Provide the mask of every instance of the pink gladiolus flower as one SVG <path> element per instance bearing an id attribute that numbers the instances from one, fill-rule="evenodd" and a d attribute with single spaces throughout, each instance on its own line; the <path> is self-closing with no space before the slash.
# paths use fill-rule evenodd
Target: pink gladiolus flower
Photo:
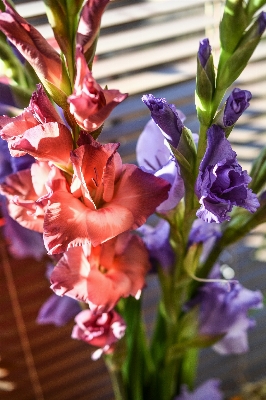
<path id="1" fill-rule="evenodd" d="M 92 74 L 88 67 L 84 56 L 79 46 L 76 51 L 77 71 L 74 88 L 74 94 L 68 97 L 68 100 L 70 104 L 70 111 L 74 116 L 76 121 L 81 128 L 89 132 L 93 131 L 100 127 L 115 107 L 127 97 L 127 94 L 123 94 L 116 90 L 108 90 L 102 89 L 92 76 Z"/>
<path id="2" fill-rule="evenodd" d="M 16 47 L 26 60 L 30 63 L 41 80 L 45 79 L 60 88 L 63 81 L 63 68 L 60 56 L 38 31 L 16 12 L 12 6 L 6 1 L 6 0 L 2 0 L 6 8 L 5 12 L 0 12 L 0 28 L 10 41 Z"/>
<path id="3" fill-rule="evenodd" d="M 29 106 L 24 111 L 21 115 L 16 117 L 0 116 L 0 134 L 1 138 L 7 141 L 11 155 L 17 157 L 24 155 L 27 153 L 41 161 L 49 161 L 68 166 L 70 153 L 73 145 L 71 133 L 65 125 L 56 111 L 45 93 L 41 84 L 37 85 L 37 91 L 33 93 Z"/>
<path id="4" fill-rule="evenodd" d="M 139 236 L 126 232 L 96 247 L 89 247 L 89 254 L 86 256 L 82 247 L 75 247 L 68 250 L 63 256 L 55 267 L 51 275 L 51 287 L 55 293 L 62 296 L 65 295 L 90 304 L 90 309 L 96 313 L 109 311 L 114 307 L 121 297 L 127 297 L 131 295 L 138 298 L 142 289 L 145 284 L 145 277 L 150 267 L 148 251 Z"/>
<path id="5" fill-rule="evenodd" d="M 8 203 L 8 207 L 9 215 L 21 225 L 26 228 L 40 232 L 43 232 L 44 213 L 47 205 L 47 201 L 46 197 L 49 196 L 49 186 L 49 182 L 53 180 L 57 185 L 63 178 L 59 169 L 44 162 L 37 162 L 32 164 L 30 169 L 22 170 L 10 175 L 6 177 L 5 181 L 0 186 L 0 193 L 6 196 Z"/>
<path id="6" fill-rule="evenodd" d="M 78 27 L 76 44 L 82 47 L 84 53 L 91 47 L 98 33 L 100 27 L 101 17 L 106 6 L 109 2 L 109 0 L 87 0 L 82 10 Z"/>
<path id="7" fill-rule="evenodd" d="M 70 190 L 63 183 L 56 187 L 52 183 L 51 190 L 52 194 L 49 199 L 49 204 L 46 212 L 44 224 L 44 241 L 50 255 L 66 251 L 69 247 L 91 243 L 95 246 L 108 240 L 127 230 L 134 229 L 142 225 L 155 210 L 158 205 L 167 198 L 170 184 L 164 180 L 143 171 L 134 165 L 126 164 L 122 165 L 121 158 L 116 151 L 120 144 L 111 144 L 102 145 L 98 142 L 94 141 L 90 135 L 83 135 L 84 144 L 72 152 L 71 158 L 74 169 L 74 174 Z"/>
<path id="8" fill-rule="evenodd" d="M 76 324 L 73 329 L 72 334 L 72 338 L 82 340 L 91 345 L 101 348 L 100 352 L 96 351 L 92 357 L 94 360 L 100 357 L 102 353 L 112 353 L 115 343 L 123 337 L 125 332 L 126 326 L 125 322 L 120 315 L 113 310 L 107 313 L 104 313 L 100 315 L 95 315 L 92 311 L 88 310 L 82 310 L 75 318 Z"/>
<path id="9" fill-rule="evenodd" d="M 47 193 L 45 184 L 51 171 L 51 169 L 47 163 L 42 162 L 32 164 L 31 169 L 22 170 L 10 175 L 6 177 L 5 182 L 0 185 L 0 193 L 6 196 L 9 202 L 8 207 L 10 216 L 18 222 L 18 223 L 26 228 L 40 232 L 44 231 L 43 230 L 44 211 L 43 206 L 36 203 L 36 200 Z M 59 169 L 58 172 L 60 174 Z"/>

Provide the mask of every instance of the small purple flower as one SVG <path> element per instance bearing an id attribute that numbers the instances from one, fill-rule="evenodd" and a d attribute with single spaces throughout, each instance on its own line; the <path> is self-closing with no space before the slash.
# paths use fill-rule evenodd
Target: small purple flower
<path id="1" fill-rule="evenodd" d="M 229 127 L 235 124 L 236 122 L 243 113 L 249 106 L 249 101 L 251 100 L 252 96 L 251 92 L 237 88 L 235 88 L 230 95 L 227 100 L 225 106 L 223 118 L 223 126 L 225 127 Z"/>
<path id="2" fill-rule="evenodd" d="M 207 132 L 207 147 L 206 152 L 201 162 L 199 169 L 199 174 L 196 182 L 195 191 L 199 199 L 201 206 L 196 215 L 204 221 L 209 223 L 212 222 L 220 223 L 226 220 L 230 220 L 228 213 L 232 210 L 233 206 L 237 206 L 242 207 L 253 213 L 259 206 L 257 196 L 247 187 L 251 179 L 245 170 L 244 172 L 241 166 L 237 163 L 236 154 L 232 149 L 230 143 L 225 137 L 224 131 L 218 125 L 213 125 Z"/>
<path id="3" fill-rule="evenodd" d="M 181 394 L 179 396 L 175 397 L 175 400 L 221 400 L 223 399 L 223 395 L 221 391 L 219 389 L 220 384 L 220 380 L 218 379 L 209 379 L 209 380 L 205 382 L 202 384 L 192 392 L 189 392 L 186 386 L 187 385 L 183 385 L 181 390 Z"/>
<path id="4" fill-rule="evenodd" d="M 168 199 L 166 200 L 157 207 L 156 211 L 161 213 L 166 212 L 174 208 L 180 201 L 184 195 L 184 185 L 183 180 L 181 177 L 179 167 L 168 146 L 160 130 L 153 120 L 150 120 L 146 125 L 138 140 L 136 148 L 137 161 L 140 167 L 144 167 L 145 171 L 151 173 L 168 181 L 172 185 L 169 194 Z"/>
<path id="5" fill-rule="evenodd" d="M 198 57 L 202 68 L 205 68 L 207 62 L 211 54 L 211 46 L 210 46 L 208 38 L 206 38 L 200 41 L 200 43 L 198 53 Z"/>
<path id="6" fill-rule="evenodd" d="M 190 233 L 188 242 L 188 246 L 190 246 L 194 243 L 203 243 L 203 248 L 201 256 L 201 263 L 206 259 L 212 248 L 217 239 L 221 237 L 220 225 L 214 224 L 210 224 L 205 222 L 201 219 L 196 219 L 193 223 Z"/>
<path id="7" fill-rule="evenodd" d="M 151 111 L 151 117 L 161 130 L 164 136 L 171 145 L 176 148 L 177 147 L 182 133 L 184 116 L 181 112 L 176 110 L 175 105 L 167 103 L 166 98 L 156 98 L 151 94 L 142 96 L 142 100 Z"/>
<path id="8" fill-rule="evenodd" d="M 81 310 L 79 303 L 75 300 L 69 297 L 65 296 L 61 297 L 56 295 L 57 294 L 52 294 L 45 303 L 44 303 L 39 311 L 36 322 L 39 324 L 52 324 L 56 326 L 62 326 L 74 318 Z"/>
<path id="9" fill-rule="evenodd" d="M 263 307 L 263 297 L 260 291 L 253 291 L 245 288 L 238 282 L 229 283 L 219 282 L 210 282 L 203 285 L 198 291 L 197 295 L 187 306 L 199 305 L 199 332 L 203 335 L 217 335 L 224 334 L 224 337 L 213 346 L 213 349 L 222 354 L 238 354 L 246 352 L 248 348 L 247 330 L 255 325 L 255 321 L 247 316 L 249 309 L 258 309 Z M 220 278 L 219 266 L 216 265 L 210 277 L 215 279 Z"/>
<path id="10" fill-rule="evenodd" d="M 161 219 L 158 224 L 154 227 L 150 226 L 146 224 L 142 225 L 138 230 L 141 234 L 144 242 L 149 252 L 151 263 L 156 271 L 158 261 L 162 268 L 168 270 L 173 264 L 175 259 L 175 255 L 173 250 L 169 242 L 170 230 L 170 226 L 168 222 Z"/>

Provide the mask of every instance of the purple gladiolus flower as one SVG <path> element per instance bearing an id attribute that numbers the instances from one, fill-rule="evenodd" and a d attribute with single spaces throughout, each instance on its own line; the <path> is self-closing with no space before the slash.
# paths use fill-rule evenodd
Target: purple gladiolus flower
<path id="1" fill-rule="evenodd" d="M 232 210 L 233 206 L 237 206 L 242 207 L 253 213 L 259 206 L 257 196 L 247 187 L 251 179 L 245 170 L 244 172 L 241 166 L 237 163 L 236 154 L 232 149 L 230 143 L 225 137 L 224 131 L 218 125 L 213 125 L 207 132 L 207 147 L 206 152 L 201 162 L 199 169 L 199 174 L 196 183 L 195 190 L 200 202 L 201 206 L 197 213 L 198 217 L 207 222 L 213 222 L 220 223 L 226 220 L 231 220 L 227 214 Z"/>
<path id="2" fill-rule="evenodd" d="M 184 116 L 181 112 L 176 110 L 175 105 L 167 103 L 166 98 L 156 98 L 151 94 L 142 96 L 142 100 L 151 111 L 151 117 L 161 130 L 164 136 L 171 145 L 176 148 L 178 145 L 182 132 L 184 126 L 182 120 Z"/>
<path id="3" fill-rule="evenodd" d="M 44 303 L 39 311 L 36 322 L 39 324 L 53 324 L 56 326 L 63 326 L 77 315 L 81 310 L 79 303 L 75 300 L 71 298 L 66 296 L 60 297 L 55 294 L 52 294 L 45 303 Z"/>
<path id="4" fill-rule="evenodd" d="M 213 346 L 214 350 L 221 354 L 238 354 L 246 352 L 248 348 L 247 330 L 255 325 L 255 321 L 247 316 L 249 309 L 258 309 L 263 307 L 263 297 L 260 291 L 253 291 L 245 288 L 238 282 L 229 283 L 217 282 L 210 282 L 205 284 L 198 290 L 198 294 L 189 304 L 189 306 L 195 305 L 199 305 L 199 330 L 202 335 L 217 335 L 224 334 L 224 337 Z M 219 266 L 216 265 L 210 277 L 215 279 L 220 278 Z"/>
<path id="5" fill-rule="evenodd" d="M 223 118 L 223 126 L 225 127 L 229 127 L 235 124 L 238 119 L 242 114 L 249 106 L 249 101 L 251 100 L 252 96 L 251 92 L 237 88 L 235 88 L 230 95 L 227 100 L 225 106 Z"/>
<path id="6" fill-rule="evenodd" d="M 149 172 L 168 181 L 172 185 L 169 194 L 168 199 L 161 203 L 156 209 L 157 212 L 166 212 L 172 209 L 177 205 L 184 195 L 184 185 L 183 180 L 181 177 L 179 167 L 169 148 L 165 143 L 165 140 L 160 130 L 153 120 L 150 120 L 146 125 L 137 143 L 136 150 L 137 159 L 139 166 L 144 168 L 146 172 Z"/>
<path id="7" fill-rule="evenodd" d="M 206 38 L 200 41 L 200 43 L 198 53 L 198 57 L 202 68 L 204 68 L 211 54 L 211 46 L 210 46 L 208 38 Z"/>
<path id="8" fill-rule="evenodd" d="M 223 395 L 219 388 L 220 384 L 220 380 L 218 379 L 209 379 L 209 380 L 205 382 L 197 388 L 193 392 L 189 392 L 186 386 L 187 385 L 183 385 L 181 394 L 174 399 L 177 400 L 221 400 L 223 399 Z"/>
<path id="9" fill-rule="evenodd" d="M 141 234 L 144 242 L 149 252 L 151 263 L 156 271 L 157 263 L 158 263 L 166 270 L 173 265 L 175 259 L 175 255 L 173 250 L 169 242 L 170 230 L 170 226 L 168 222 L 161 219 L 158 224 L 154 227 L 150 226 L 146 224 L 142 225 L 138 230 Z"/>

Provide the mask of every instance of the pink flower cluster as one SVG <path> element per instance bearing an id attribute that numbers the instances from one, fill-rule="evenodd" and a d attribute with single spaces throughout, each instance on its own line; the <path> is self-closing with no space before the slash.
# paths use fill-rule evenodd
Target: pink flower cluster
<path id="1" fill-rule="evenodd" d="M 52 290 L 60 296 L 68 296 L 85 303 L 90 307 L 77 316 L 73 336 L 99 347 L 105 352 L 110 352 L 114 344 L 124 333 L 126 325 L 114 309 L 120 298 L 131 296 L 138 298 L 145 284 L 145 277 L 150 267 L 148 252 L 140 237 L 131 232 L 142 225 L 161 203 L 167 199 L 171 185 L 163 179 L 146 172 L 134 165 L 123 164 L 118 151 L 119 143 L 102 144 L 89 134 L 100 128 L 115 106 L 128 96 L 116 90 L 102 89 L 93 77 L 88 67 L 85 54 L 95 39 L 103 10 L 108 1 L 91 0 L 86 2 L 81 14 L 77 37 L 74 87 L 63 110 L 65 118 L 57 112 L 46 93 L 42 84 L 38 84 L 27 108 L 18 117 L 0 116 L 0 137 L 7 142 L 12 157 L 19 157 L 28 154 L 36 159 L 31 167 L 8 176 L 0 187 L 1 194 L 7 197 L 10 216 L 26 228 L 43 233 L 44 244 L 49 254 L 59 259 L 51 275 Z M 63 65 L 58 54 L 34 28 L 19 16 L 9 3 L 5 0 L 6 11 L 0 13 L 0 28 L 34 68 L 41 81 L 56 86 L 63 91 L 70 84 L 64 80 Z"/>

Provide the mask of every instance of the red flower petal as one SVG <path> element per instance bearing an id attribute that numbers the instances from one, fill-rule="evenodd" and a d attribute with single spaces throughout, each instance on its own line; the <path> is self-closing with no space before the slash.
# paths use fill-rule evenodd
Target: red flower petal
<path id="1" fill-rule="evenodd" d="M 70 152 L 72 149 L 72 140 L 71 133 L 65 125 L 54 122 L 48 122 L 50 123 L 41 124 L 25 131 L 22 138 L 15 138 L 13 142 L 10 144 L 11 154 L 14 156 L 21 155 L 21 152 L 29 154 L 41 161 L 50 161 L 65 165 L 69 164 Z"/>

